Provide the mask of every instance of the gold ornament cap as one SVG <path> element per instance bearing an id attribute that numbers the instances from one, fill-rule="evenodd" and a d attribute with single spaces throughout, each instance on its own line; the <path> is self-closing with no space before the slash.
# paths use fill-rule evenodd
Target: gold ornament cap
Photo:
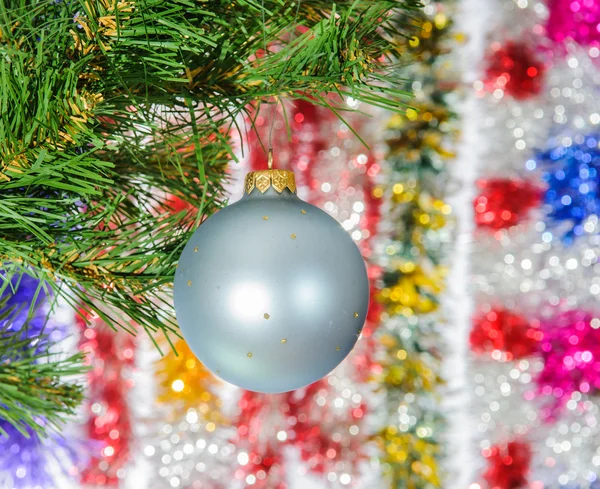
<path id="1" fill-rule="evenodd" d="M 270 169 L 268 170 L 262 170 L 248 173 L 245 178 L 244 188 L 245 194 L 250 194 L 256 189 L 262 193 L 264 193 L 271 187 L 279 193 L 282 193 L 286 188 L 291 192 L 295 194 L 296 190 L 295 176 L 293 172 L 288 170 L 274 169 Z"/>

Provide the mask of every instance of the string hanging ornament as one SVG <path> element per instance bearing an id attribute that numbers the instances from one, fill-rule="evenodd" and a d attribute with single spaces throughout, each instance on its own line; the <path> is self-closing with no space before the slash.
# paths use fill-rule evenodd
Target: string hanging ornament
<path id="1" fill-rule="evenodd" d="M 366 318 L 369 300 L 369 284 L 365 264 L 358 247 L 339 223 L 324 211 L 300 199 L 296 193 L 295 175 L 291 171 L 273 168 L 273 151 L 269 129 L 268 169 L 247 173 L 244 183 L 244 196 L 237 202 L 222 209 L 201 224 L 185 247 L 178 264 L 174 287 L 175 311 L 182 334 L 192 351 L 207 368 L 223 380 L 251 391 L 270 393 L 286 392 L 311 384 L 331 372 L 352 350 L 359 337 Z"/>

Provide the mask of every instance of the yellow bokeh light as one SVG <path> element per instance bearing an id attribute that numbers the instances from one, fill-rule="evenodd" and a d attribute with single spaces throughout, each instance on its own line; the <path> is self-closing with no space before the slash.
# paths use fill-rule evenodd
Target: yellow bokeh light
<path id="1" fill-rule="evenodd" d="M 221 417 L 218 398 L 213 391 L 213 386 L 217 385 L 218 381 L 202 364 L 194 355 L 185 341 L 180 339 L 173 346 L 177 353 L 171 350 L 157 362 L 157 401 L 169 406 L 173 413 L 183 415 L 190 409 L 198 410 L 204 419 L 221 422 Z"/>
<path id="2" fill-rule="evenodd" d="M 409 120 L 413 121 L 417 120 L 418 116 L 418 112 L 416 109 L 412 108 L 408 108 L 406 111 L 406 116 Z"/>
<path id="3" fill-rule="evenodd" d="M 384 195 L 384 191 L 383 188 L 379 187 L 376 187 L 373 191 L 373 196 L 376 198 L 380 198 Z"/>
<path id="4" fill-rule="evenodd" d="M 445 28 L 447 24 L 448 20 L 447 16 L 443 13 L 439 13 L 435 15 L 434 20 L 434 21 L 436 28 L 440 30 Z"/>

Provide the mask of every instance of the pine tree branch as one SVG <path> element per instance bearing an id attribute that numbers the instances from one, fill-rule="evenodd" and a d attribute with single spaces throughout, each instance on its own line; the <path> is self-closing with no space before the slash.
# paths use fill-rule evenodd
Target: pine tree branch
<path id="1" fill-rule="evenodd" d="M 390 20 L 396 10 L 411 12 L 419 6 L 416 0 L 366 2 L 306 0 L 300 4 L 298 22 L 294 22 L 297 4 L 264 0 L 265 25 L 262 20 L 262 1 L 234 0 L 189 1 L 185 0 L 95 1 L 9 0 L 0 4 L 0 260 L 6 264 L 7 277 L 24 272 L 50 282 L 56 294 L 91 311 L 95 301 L 109 306 L 99 313 L 109 325 L 132 329 L 131 322 L 151 331 L 176 332 L 176 325 L 168 297 L 179 254 L 197 226 L 225 203 L 226 166 L 234 158 L 229 131 L 252 104 L 275 97 L 302 97 L 324 106 L 334 105 L 324 94 L 334 92 L 392 110 L 401 110 L 408 95 L 396 74 L 385 69 L 382 58 L 396 59 L 402 52 L 396 38 L 410 35 L 411 29 Z M 189 211 L 177 214 L 169 211 L 173 197 L 188 205 Z"/>
<path id="2" fill-rule="evenodd" d="M 53 347 L 47 335 L 39 335 L 33 338 L 8 330 L 14 313 L 15 309 L 6 309 L 0 313 L 0 323 L 8 323 L 0 332 L 0 418 L 9 422 L 24 435 L 28 437 L 27 427 L 42 435 L 50 428 L 58 428 L 64 421 L 64 416 L 74 414 L 75 409 L 83 400 L 83 386 L 67 378 L 84 374 L 86 369 L 83 365 L 83 354 L 77 354 L 66 357 L 51 353 Z M 27 331 L 26 323 L 19 331 Z M 7 434 L 0 428 L 0 436 Z"/>

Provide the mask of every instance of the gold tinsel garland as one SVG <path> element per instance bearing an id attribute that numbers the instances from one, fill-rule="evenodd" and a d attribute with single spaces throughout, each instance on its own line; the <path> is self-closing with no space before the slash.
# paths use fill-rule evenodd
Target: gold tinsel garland
<path id="1" fill-rule="evenodd" d="M 436 332 L 440 296 L 445 286 L 446 267 L 443 263 L 442 235 L 449 224 L 452 209 L 444 200 L 444 167 L 455 155 L 449 147 L 456 141 L 457 133 L 452 124 L 454 117 L 442 97 L 454 87 L 441 80 L 440 69 L 450 30 L 447 1 L 429 4 L 435 11 L 430 15 L 422 14 L 422 31 L 408 43 L 421 62 L 417 65 L 414 77 L 419 83 L 415 106 L 402 115 L 393 115 L 388 124 L 388 161 L 392 168 L 389 183 L 376 189 L 374 195 L 388 199 L 390 219 L 394 226 L 390 242 L 385 249 L 384 285 L 376 297 L 385 307 L 384 322 L 378 337 L 382 351 L 380 373 L 375 379 L 386 394 L 389 411 L 387 423 L 374 437 L 381 449 L 380 461 L 393 489 L 425 489 L 441 487 L 440 459 L 443 455 L 438 442 L 443 419 L 437 408 L 439 388 L 444 384 L 440 371 L 439 339 Z"/>

